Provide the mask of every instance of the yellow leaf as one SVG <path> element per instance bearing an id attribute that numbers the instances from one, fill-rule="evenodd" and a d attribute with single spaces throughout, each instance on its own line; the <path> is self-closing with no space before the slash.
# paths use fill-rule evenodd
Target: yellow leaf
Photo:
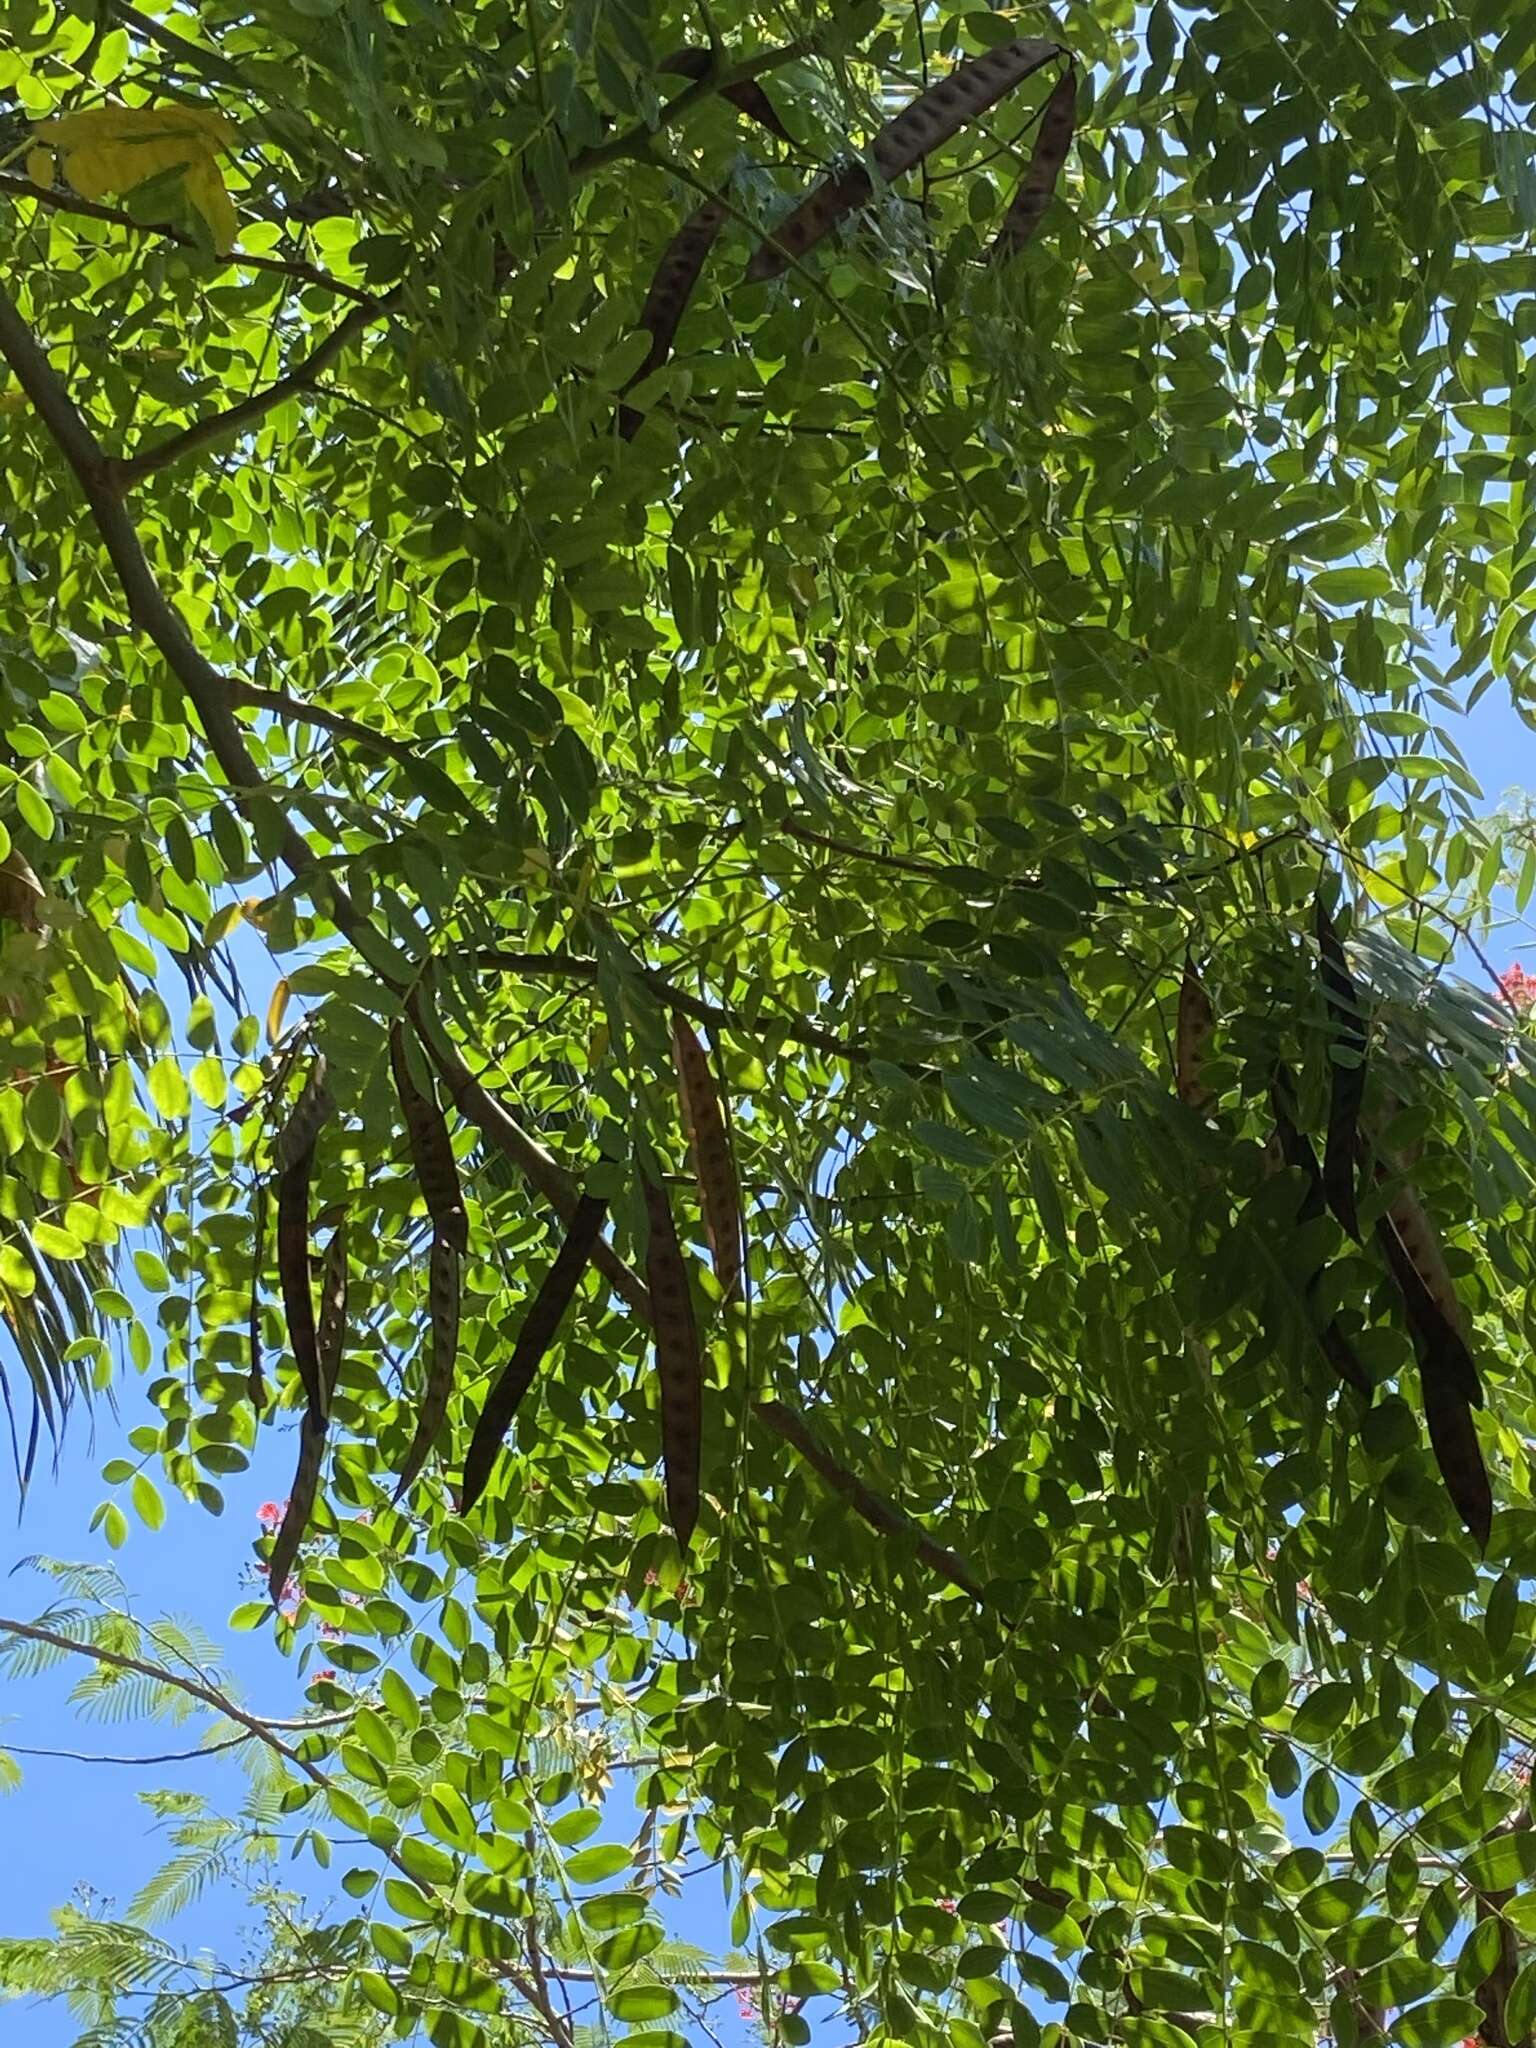
<path id="1" fill-rule="evenodd" d="M 204 156 L 189 168 L 184 180 L 184 189 L 188 199 L 207 224 L 217 253 L 224 256 L 232 250 L 238 237 L 238 220 L 234 206 L 225 187 L 219 166 L 212 156 Z"/>
<path id="2" fill-rule="evenodd" d="M 52 150 L 42 147 L 34 147 L 27 152 L 25 163 L 26 174 L 31 182 L 46 189 L 53 186 L 55 160 Z"/>
<path id="3" fill-rule="evenodd" d="M 216 160 L 218 152 L 233 144 L 239 133 L 234 123 L 212 109 L 170 106 L 149 108 L 102 107 L 68 114 L 38 123 L 33 130 L 39 141 L 53 144 L 63 158 L 64 176 L 79 195 L 92 200 L 127 192 L 164 171 L 181 169 L 185 195 L 207 224 L 219 253 L 228 253 L 238 236 L 238 220 Z M 53 164 L 45 151 L 35 149 L 29 157 L 29 173 L 38 183 L 51 182 Z M 31 168 L 35 162 L 47 170 L 44 178 Z"/>
<path id="4" fill-rule="evenodd" d="M 270 999 L 266 1020 L 266 1030 L 269 1043 L 275 1045 L 281 1034 L 290 994 L 290 984 L 285 976 L 276 983 Z"/>

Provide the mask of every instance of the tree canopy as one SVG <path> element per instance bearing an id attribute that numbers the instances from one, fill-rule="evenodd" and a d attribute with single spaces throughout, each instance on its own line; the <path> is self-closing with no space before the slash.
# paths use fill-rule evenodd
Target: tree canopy
<path id="1" fill-rule="evenodd" d="M 0 1276 L 18 1485 L 73 1400 L 113 1392 L 130 1430 L 97 1518 L 114 1544 L 178 1490 L 211 1511 L 269 1493 L 257 1555 L 270 1586 L 234 1614 L 312 1663 L 313 1723 L 285 1733 L 233 1701 L 202 1651 L 134 1619 L 100 1575 L 68 1576 L 45 1615 L 3 1623 L 14 1671 L 64 1656 L 258 1757 L 245 1829 L 343 1859 L 352 1915 L 276 1932 L 263 1990 L 183 1984 L 143 1930 L 70 1918 L 55 1943 L 0 1945 L 0 1981 L 89 1993 L 100 2040 L 687 2046 L 734 1986 L 769 2042 L 953 2043 L 1514 2045 L 1536 2024 L 1532 1428 L 1536 1044 L 1486 945 L 1496 892 L 1536 885 L 1529 823 L 1488 820 L 1453 727 L 1487 688 L 1532 700 L 1536 9 L 1321 0 L 1197 7 L 681 6 L 665 0 L 8 1 L 1 175 Z M 710 1869 L 735 1955 L 668 1966 L 668 1894 Z"/>

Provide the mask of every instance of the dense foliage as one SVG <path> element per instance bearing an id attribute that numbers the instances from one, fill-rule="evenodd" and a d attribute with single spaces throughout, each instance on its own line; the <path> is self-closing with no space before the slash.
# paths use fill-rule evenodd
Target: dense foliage
<path id="1" fill-rule="evenodd" d="M 73 1395 L 115 1383 L 135 1454 L 108 1465 L 107 1535 L 248 1473 L 275 1500 L 258 1553 L 274 1585 L 235 1614 L 330 1668 L 298 1732 L 236 1709 L 210 1666 L 87 1579 L 11 1636 L 13 1668 L 65 1656 L 263 1757 L 241 1840 L 281 1824 L 323 1865 L 343 1842 L 353 1920 L 280 1923 L 267 1968 L 198 1986 L 139 1929 L 68 1918 L 57 1943 L 0 1949 L 11 1985 L 74 1990 L 97 2039 L 680 2045 L 736 1985 L 768 2040 L 933 2043 L 1517 2043 L 1536 2020 L 1532 1421 L 1536 1049 L 1477 943 L 1499 878 L 1536 882 L 1527 826 L 1487 824 L 1447 726 L 1470 689 L 1530 694 L 1535 10 L 1331 0 L 1174 7 L 685 9 L 666 0 L 192 0 L 163 17 L 107 0 L 8 0 L 0 217 L 3 1046 L 3 1287 L 20 1476 Z M 717 1864 L 729 1911 L 713 1979 L 666 1948 L 668 1891 Z"/>

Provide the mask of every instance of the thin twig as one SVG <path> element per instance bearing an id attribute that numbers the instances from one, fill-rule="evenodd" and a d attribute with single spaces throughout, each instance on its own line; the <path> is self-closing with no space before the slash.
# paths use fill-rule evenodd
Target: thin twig
<path id="1" fill-rule="evenodd" d="M 185 248 L 201 248 L 195 236 L 169 222 L 143 222 L 121 209 L 71 193 L 42 187 L 18 174 L 0 172 L 0 191 L 15 200 L 28 199 L 48 210 L 96 219 L 139 235 L 169 240 Z M 258 255 L 235 250 L 227 260 L 239 266 L 288 276 L 366 305 L 376 303 L 374 295 L 300 259 Z"/>
<path id="2" fill-rule="evenodd" d="M 382 299 L 364 301 L 347 314 L 305 358 L 276 380 L 223 411 L 199 420 L 151 447 L 113 465 L 112 476 L 123 490 L 188 455 L 245 430 L 287 399 L 312 390 L 316 378 L 342 354 L 348 345 L 370 326 L 393 311 L 402 297 L 398 289 Z"/>

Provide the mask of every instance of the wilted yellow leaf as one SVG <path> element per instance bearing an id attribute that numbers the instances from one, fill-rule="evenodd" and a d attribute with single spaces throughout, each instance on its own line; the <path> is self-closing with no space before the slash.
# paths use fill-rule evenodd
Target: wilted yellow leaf
<path id="1" fill-rule="evenodd" d="M 35 135 L 60 153 L 66 180 L 80 196 L 93 200 L 129 191 L 164 171 L 181 169 L 185 194 L 207 225 L 221 255 L 233 248 L 239 225 L 217 161 L 218 152 L 234 143 L 238 130 L 226 117 L 210 109 L 167 106 L 148 108 L 101 107 L 64 115 L 35 124 Z M 37 148 L 28 155 L 28 173 L 37 184 L 50 183 L 52 167 L 47 152 Z"/>

